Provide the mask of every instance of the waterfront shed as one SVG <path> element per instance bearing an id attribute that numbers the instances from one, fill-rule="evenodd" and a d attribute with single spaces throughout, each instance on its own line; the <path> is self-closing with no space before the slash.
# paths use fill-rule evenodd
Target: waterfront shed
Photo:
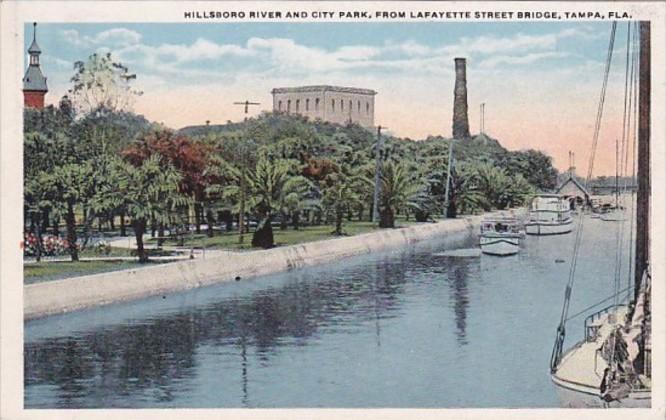
<path id="1" fill-rule="evenodd" d="M 558 187 L 556 191 L 557 193 L 566 197 L 574 197 L 577 205 L 588 205 L 590 202 L 590 194 L 586 188 L 580 183 L 576 177 L 569 173 L 567 177 L 564 180 Z"/>

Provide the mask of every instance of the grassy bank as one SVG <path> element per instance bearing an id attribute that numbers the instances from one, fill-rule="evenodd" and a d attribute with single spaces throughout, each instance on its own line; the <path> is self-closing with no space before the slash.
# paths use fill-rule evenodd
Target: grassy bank
<path id="1" fill-rule="evenodd" d="M 140 264 L 138 260 L 82 261 L 44 261 L 37 263 L 24 264 L 24 284 L 29 284 L 91 274 L 135 268 L 146 266 L 145 264 Z M 112 247 L 109 253 L 101 254 L 90 249 L 84 250 L 79 253 L 80 258 L 93 258 L 136 257 L 136 251 L 132 249 Z M 174 254 L 168 251 L 154 250 L 148 250 L 149 256 L 167 256 Z M 150 264 L 164 263 L 166 261 L 150 261 L 146 264 Z"/>
<path id="2" fill-rule="evenodd" d="M 239 250 L 247 250 L 252 249 L 251 243 L 252 237 L 251 232 L 244 235 L 244 242 L 242 245 L 238 243 L 238 232 L 221 233 L 216 232 L 214 237 L 208 237 L 205 233 L 188 235 L 184 237 L 183 247 L 190 247 L 210 249 Z M 336 237 L 333 233 L 334 229 L 331 225 L 321 225 L 317 226 L 312 226 L 302 227 L 297 230 L 290 226 L 285 231 L 274 226 L 273 233 L 276 246 L 284 246 L 321 240 L 332 239 Z M 355 221 L 345 223 L 343 230 L 346 237 L 379 230 L 376 223 Z M 411 225 L 415 223 L 414 221 L 407 221 L 403 220 L 396 220 L 396 227 L 403 227 Z M 177 241 L 169 239 L 164 242 L 164 245 L 175 246 Z M 148 243 L 155 243 L 157 239 L 150 239 Z"/>
<path id="3" fill-rule="evenodd" d="M 138 261 L 80 261 L 74 262 L 68 261 L 66 262 L 43 262 L 24 265 L 24 284 L 29 284 L 91 274 L 135 268 L 146 266 L 146 264 L 139 264 Z"/>
<path id="4" fill-rule="evenodd" d="M 82 261 L 74 262 L 68 261 L 50 262 L 46 261 L 24 265 L 24 284 L 28 284 L 98 273 L 121 270 L 146 266 L 135 261 L 119 260 L 117 261 Z M 212 238 L 207 237 L 205 233 L 185 236 L 183 246 L 200 248 L 226 250 L 248 250 L 255 249 L 251 247 L 252 232 L 246 234 L 242 245 L 238 243 L 238 232 L 222 233 L 217 232 Z M 290 226 L 287 230 L 274 229 L 275 246 L 284 246 L 336 238 L 333 232 L 334 228 L 330 225 L 300 227 L 299 231 Z M 93 249 L 82 250 L 79 257 L 86 258 L 104 257 L 108 258 L 119 257 L 136 257 L 136 250 L 119 247 L 112 247 L 108 254 L 99 252 Z M 343 231 L 346 236 L 351 236 L 380 230 L 375 222 L 345 222 Z M 149 256 L 164 256 L 174 254 L 168 251 L 148 249 Z M 396 227 L 403 227 L 415 224 L 417 222 L 400 219 L 396 221 Z M 164 241 L 165 246 L 173 246 L 177 244 L 175 240 Z M 154 244 L 157 239 L 149 239 L 147 243 Z M 157 261 L 152 261 L 147 264 L 160 263 Z"/>

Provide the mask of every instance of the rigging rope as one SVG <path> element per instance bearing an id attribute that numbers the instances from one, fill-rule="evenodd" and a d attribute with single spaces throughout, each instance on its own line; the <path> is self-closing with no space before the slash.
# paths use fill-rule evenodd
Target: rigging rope
<path id="1" fill-rule="evenodd" d="M 616 157 L 616 197 L 619 196 L 619 184 L 617 183 L 618 169 L 620 178 L 626 176 L 625 154 L 628 149 L 628 129 L 630 126 L 630 120 L 632 101 L 630 88 L 630 72 L 631 45 L 631 22 L 627 22 L 627 30 L 625 72 L 624 99 L 623 119 L 622 123 L 621 158 Z M 617 225 L 614 282 L 614 292 L 616 293 L 614 303 L 616 306 L 619 302 L 619 296 L 618 292 L 620 288 L 622 265 L 622 257 L 625 221 L 624 214 Z M 626 192 L 626 177 L 624 180 L 624 192 Z M 624 210 L 624 196 L 621 202 Z M 619 212 L 619 207 L 615 212 Z M 633 73 L 633 65 L 631 71 Z M 618 199 L 618 207 L 620 202 Z"/>
<path id="2" fill-rule="evenodd" d="M 600 96 L 595 125 L 593 138 L 592 151 L 589 162 L 585 187 L 587 188 L 590 179 L 591 179 L 596 151 L 598 140 L 604 105 L 609 72 L 612 59 L 617 22 L 613 22 L 612 25 L 609 46 L 605 66 L 604 79 Z"/>
<path id="3" fill-rule="evenodd" d="M 565 326 L 570 304 L 572 287 L 574 283 L 577 262 L 585 217 L 579 217 L 573 251 L 572 262 L 569 273 L 568 281 L 565 290 L 565 296 L 559 325 L 558 325 L 556 338 L 551 357 L 551 371 L 555 371 L 557 365 L 560 359 L 565 336 Z M 587 175 L 585 181 L 585 188 L 587 189 L 591 178 L 599 135 L 605 100 L 608 81 L 613 54 L 617 22 L 612 22 L 609 44 L 605 65 L 604 76 L 600 95 L 595 123 L 592 146 Z"/>
<path id="4" fill-rule="evenodd" d="M 618 161 L 615 165 L 619 166 L 620 176 L 624 176 L 624 191 L 626 194 L 626 163 L 627 159 L 629 130 L 631 126 L 632 92 L 633 88 L 633 84 L 630 85 L 630 73 L 633 80 L 633 61 L 630 72 L 630 57 L 632 57 L 631 28 L 631 22 L 627 22 L 627 28 L 626 54 L 625 73 L 624 101 L 622 136 L 622 141 L 623 161 L 624 165 Z M 619 303 L 621 282 L 623 245 L 625 223 L 625 219 L 623 215 L 617 228 L 616 239 L 615 274 L 614 275 L 614 304 L 616 307 Z M 614 367 L 616 360 L 616 344 L 617 336 L 613 335 L 613 345 L 609 360 L 609 365 Z M 619 188 L 616 174 L 616 194 L 619 194 Z M 622 202 L 624 208 L 624 196 Z"/>
<path id="5" fill-rule="evenodd" d="M 615 295 L 611 295 L 604 299 L 579 311 L 572 315 L 568 316 L 566 320 L 567 322 L 585 313 L 591 309 L 592 309 L 610 300 L 615 298 Z M 633 290 L 633 285 L 621 290 L 620 293 L 625 293 L 623 292 L 629 291 L 630 292 L 632 288 Z"/>

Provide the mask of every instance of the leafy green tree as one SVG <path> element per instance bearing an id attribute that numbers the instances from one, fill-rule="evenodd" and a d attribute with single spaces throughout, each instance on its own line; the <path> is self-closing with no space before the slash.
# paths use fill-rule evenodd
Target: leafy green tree
<path id="1" fill-rule="evenodd" d="M 26 108 L 24 112 L 24 186 L 26 190 L 24 198 L 25 220 L 30 222 L 29 230 L 34 233 L 39 229 L 40 233 L 52 223 L 54 234 L 58 234 L 58 216 L 52 212 L 52 205 L 45 207 L 39 203 L 40 191 L 46 193 L 43 187 L 35 180 L 47 175 L 58 166 L 75 161 L 76 151 L 76 143 L 73 139 L 71 127 L 72 119 L 63 108 L 63 100 L 60 107 L 48 106 L 40 110 L 32 108 Z M 34 210 L 41 208 L 39 212 Z"/>
<path id="2" fill-rule="evenodd" d="M 35 233 L 37 238 L 37 261 L 41 261 L 42 242 L 42 238 L 44 230 L 44 219 L 52 210 L 54 205 L 53 196 L 50 189 L 50 174 L 45 171 L 32 174 L 24 179 L 24 209 L 25 213 L 31 221 L 31 231 Z"/>
<path id="3" fill-rule="evenodd" d="M 408 206 L 410 201 L 418 192 L 418 186 L 413 184 L 404 166 L 389 161 L 382 164 L 381 177 L 381 191 L 379 203 L 379 214 L 380 216 L 379 227 L 384 228 L 395 228 L 395 215 L 397 210 Z"/>
<path id="4" fill-rule="evenodd" d="M 479 189 L 486 199 L 484 209 L 486 211 L 490 210 L 494 207 L 501 209 L 505 208 L 507 200 L 509 199 L 511 178 L 507 176 L 503 170 L 496 167 L 488 162 L 479 164 L 476 168 L 478 179 L 478 183 Z"/>
<path id="5" fill-rule="evenodd" d="M 362 171 L 357 170 L 353 171 L 349 165 L 341 164 L 339 170 L 328 174 L 323 182 L 324 186 L 322 204 L 326 210 L 332 213 L 335 226 L 333 234 L 339 236 L 344 234 L 343 229 L 344 216 L 359 206 L 363 201 L 362 192 L 368 189 L 372 183 L 368 178 L 361 175 Z"/>
<path id="6" fill-rule="evenodd" d="M 95 187 L 94 183 L 95 175 L 93 167 L 89 161 L 85 163 L 72 163 L 56 167 L 53 172 L 42 180 L 48 186 L 53 198 L 54 208 L 57 214 L 63 216 L 66 224 L 66 237 L 69 251 L 72 261 L 78 261 L 78 242 L 76 227 L 76 207 L 88 208 L 90 200 L 95 195 Z M 84 222 L 90 223 L 93 213 L 91 212 L 86 212 L 90 220 Z"/>
<path id="7" fill-rule="evenodd" d="M 178 191 L 182 176 L 171 164 L 162 164 L 160 155 L 155 154 L 149 157 L 136 166 L 118 159 L 114 161 L 114 178 L 118 181 L 115 199 L 117 205 L 123 205 L 132 221 L 137 244 L 137 251 L 140 262 L 148 262 L 148 256 L 144 247 L 143 236 L 146 231 L 148 221 L 153 219 L 161 223 L 168 223 L 170 214 L 179 208 L 189 204 L 189 199 Z"/>
<path id="8" fill-rule="evenodd" d="M 192 198 L 194 205 L 195 226 L 196 232 L 200 234 L 200 225 L 205 213 L 204 208 L 209 202 L 206 192 L 206 187 L 210 182 L 207 170 L 210 164 L 209 160 L 212 153 L 212 147 L 205 143 L 182 135 L 178 135 L 172 131 L 160 129 L 145 133 L 121 153 L 125 159 L 131 162 L 136 166 L 150 156 L 156 154 L 160 155 L 162 164 L 171 165 L 182 175 L 179 186 L 180 192 Z M 213 232 L 212 227 L 213 220 L 209 220 L 208 233 L 211 237 Z"/>
<path id="9" fill-rule="evenodd" d="M 524 204 L 529 196 L 534 193 L 534 187 L 524 178 L 519 174 L 512 176 L 507 175 L 503 169 L 496 167 L 489 163 L 480 163 L 482 164 L 470 165 L 469 170 L 473 171 L 474 181 L 484 200 L 477 201 L 486 212 L 494 208 L 501 209 Z"/>
<path id="10" fill-rule="evenodd" d="M 285 207 L 287 202 L 302 199 L 313 186 L 304 176 L 298 174 L 298 165 L 293 161 L 282 159 L 272 159 L 262 156 L 258 160 L 254 171 L 248 173 L 248 190 L 254 201 L 253 206 L 260 219 L 258 226 L 254 233 L 252 240 L 252 245 L 257 247 L 268 248 L 275 246 L 272 229 L 272 221 L 275 214 Z"/>
<path id="11" fill-rule="evenodd" d="M 208 139 L 214 147 L 216 151 L 206 171 L 213 177 L 206 190 L 209 194 L 217 194 L 221 197 L 225 204 L 231 206 L 238 215 L 239 243 L 243 244 L 247 209 L 253 207 L 251 202 L 254 198 L 249 194 L 248 180 L 249 174 L 255 169 L 258 156 L 258 145 L 256 140 L 245 133 L 231 133 L 226 135 L 212 136 Z M 259 129 L 252 129 L 255 134 Z"/>
<path id="12" fill-rule="evenodd" d="M 511 179 L 509 190 L 508 198 L 505 204 L 506 207 L 512 207 L 521 206 L 527 204 L 531 196 L 535 195 L 535 187 L 528 182 L 521 174 L 515 174 Z"/>
<path id="13" fill-rule="evenodd" d="M 478 174 L 475 163 L 464 161 L 454 166 L 451 179 L 452 185 L 451 184 L 453 206 L 458 214 L 474 214 L 487 207 L 487 199 L 479 189 L 479 183 Z"/>
<path id="14" fill-rule="evenodd" d="M 509 174 L 519 174 L 539 191 L 550 191 L 556 187 L 558 173 L 552 164 L 552 158 L 537 150 L 530 149 L 530 150 L 507 152 L 503 155 L 498 156 L 497 166 L 501 167 Z"/>
<path id="15" fill-rule="evenodd" d="M 76 140 L 77 155 L 83 159 L 99 157 L 105 155 L 118 155 L 135 141 L 153 131 L 164 129 L 156 124 L 150 123 L 146 118 L 128 111 L 119 110 L 115 111 L 106 110 L 102 112 L 91 112 L 83 115 L 72 125 L 73 135 Z"/>

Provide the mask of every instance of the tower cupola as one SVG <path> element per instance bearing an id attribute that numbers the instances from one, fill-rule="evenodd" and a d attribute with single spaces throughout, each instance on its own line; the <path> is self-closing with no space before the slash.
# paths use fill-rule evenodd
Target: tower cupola
<path id="1" fill-rule="evenodd" d="M 44 105 L 44 99 L 45 95 L 48 91 L 46 77 L 42 74 L 39 61 L 41 50 L 36 41 L 36 28 L 37 24 L 33 22 L 33 41 L 28 49 L 29 57 L 29 65 L 23 80 L 24 106 L 41 109 Z"/>

